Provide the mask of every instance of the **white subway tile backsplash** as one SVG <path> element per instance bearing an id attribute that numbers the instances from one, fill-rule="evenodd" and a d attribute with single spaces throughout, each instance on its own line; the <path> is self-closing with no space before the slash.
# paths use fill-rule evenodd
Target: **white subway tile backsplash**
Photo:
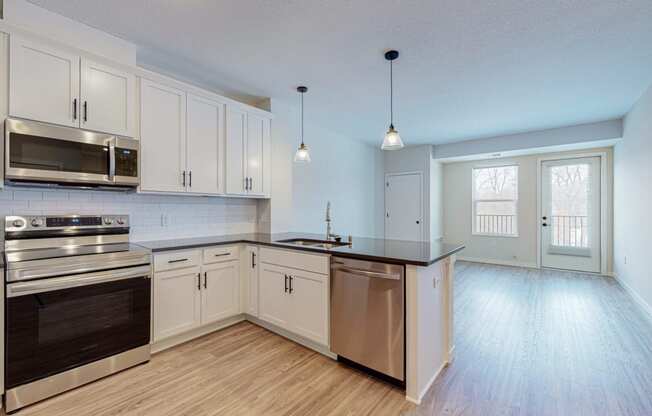
<path id="1" fill-rule="evenodd" d="M 39 190 L 10 187 L 6 187 L 0 191 L 0 215 L 91 214 L 126 214 L 130 216 L 132 241 L 142 241 L 154 239 L 166 239 L 213 235 L 256 232 L 258 216 L 256 200 L 240 198 L 202 197 L 167 195 L 155 195 L 102 191 L 64 190 Z"/>

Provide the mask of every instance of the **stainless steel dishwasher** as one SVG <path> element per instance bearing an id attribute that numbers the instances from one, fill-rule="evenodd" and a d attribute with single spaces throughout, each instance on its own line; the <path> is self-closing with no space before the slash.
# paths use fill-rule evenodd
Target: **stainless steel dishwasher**
<path id="1" fill-rule="evenodd" d="M 338 356 L 401 381 L 405 381 L 405 332 L 404 283 L 405 277 L 404 266 L 380 263 L 337 257 L 332 257 L 331 263 L 331 350 Z"/>

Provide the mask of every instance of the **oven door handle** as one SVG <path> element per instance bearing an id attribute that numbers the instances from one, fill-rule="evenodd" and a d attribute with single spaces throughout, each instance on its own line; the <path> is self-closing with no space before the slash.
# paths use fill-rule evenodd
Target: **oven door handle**
<path id="1" fill-rule="evenodd" d="M 139 277 L 150 278 L 151 271 L 151 267 L 148 265 L 136 267 L 75 275 L 53 278 L 49 278 L 36 281 L 13 283 L 7 285 L 7 296 L 8 298 L 40 293 L 85 286 L 102 283 L 122 280 Z"/>

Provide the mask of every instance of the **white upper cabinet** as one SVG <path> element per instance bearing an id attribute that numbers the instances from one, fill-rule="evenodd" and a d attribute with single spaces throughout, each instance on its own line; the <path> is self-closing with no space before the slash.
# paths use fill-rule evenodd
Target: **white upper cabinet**
<path id="1" fill-rule="evenodd" d="M 227 183 L 226 192 L 231 194 L 269 197 L 271 180 L 271 120 L 233 105 L 227 105 L 227 124 L 226 128 L 227 158 Z"/>
<path id="2" fill-rule="evenodd" d="M 134 136 L 134 124 L 135 78 L 133 74 L 88 60 L 72 53 L 26 39 L 11 34 L 10 45 L 10 86 L 9 111 L 12 116 L 126 136 Z"/>
<path id="3" fill-rule="evenodd" d="M 81 127 L 92 130 L 101 131 L 124 136 L 133 136 L 135 89 L 135 78 L 133 74 L 113 68 L 82 58 L 81 63 L 80 119 Z"/>
<path id="4" fill-rule="evenodd" d="M 184 192 L 189 179 L 185 168 L 186 132 L 186 93 L 145 79 L 141 79 L 141 110 L 140 114 L 141 158 L 141 190 L 148 191 L 177 192 Z"/>
<path id="5" fill-rule="evenodd" d="M 188 185 L 188 192 L 204 194 L 216 194 L 223 193 L 224 159 L 224 104 L 219 102 L 188 94 L 187 99 L 187 168 L 189 176 Z"/>
<path id="6" fill-rule="evenodd" d="M 75 127 L 79 127 L 79 82 L 80 60 L 79 56 L 38 44 L 11 34 L 10 41 L 10 81 L 9 112 L 12 116 Z"/>
<path id="7" fill-rule="evenodd" d="M 246 193 L 247 184 L 245 182 L 245 151 L 247 124 L 247 115 L 244 109 L 231 105 L 227 105 L 226 114 L 226 192 L 229 194 L 241 195 Z"/>

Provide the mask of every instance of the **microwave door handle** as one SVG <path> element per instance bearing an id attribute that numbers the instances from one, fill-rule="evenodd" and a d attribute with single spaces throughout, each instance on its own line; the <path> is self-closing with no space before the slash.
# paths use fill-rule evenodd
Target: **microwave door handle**
<path id="1" fill-rule="evenodd" d="M 116 158 L 116 139 L 115 137 L 110 140 L 109 145 L 109 181 L 114 182 L 115 182 Z"/>
<path id="2" fill-rule="evenodd" d="M 13 283 L 7 285 L 7 297 L 14 297 L 79 287 L 108 282 L 118 281 L 137 277 L 150 278 L 151 268 L 149 265 L 130 268 L 126 269 L 112 270 L 46 279 L 36 281 Z"/>

